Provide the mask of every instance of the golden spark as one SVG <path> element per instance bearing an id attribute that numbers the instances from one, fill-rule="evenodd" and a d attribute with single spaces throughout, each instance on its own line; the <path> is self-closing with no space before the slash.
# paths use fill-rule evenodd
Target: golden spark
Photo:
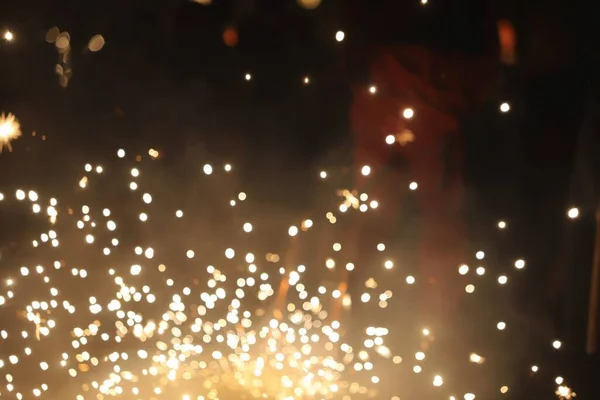
<path id="1" fill-rule="evenodd" d="M 3 113 L 0 117 L 0 151 L 1 153 L 4 146 L 8 147 L 9 151 L 13 151 L 10 142 L 15 139 L 21 136 L 20 124 L 14 115 L 10 113 L 6 115 Z"/>

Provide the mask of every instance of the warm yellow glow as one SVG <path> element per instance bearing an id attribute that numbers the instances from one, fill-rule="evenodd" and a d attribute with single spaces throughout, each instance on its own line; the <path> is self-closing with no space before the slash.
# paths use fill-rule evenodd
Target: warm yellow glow
<path id="1" fill-rule="evenodd" d="M 0 153 L 5 145 L 10 151 L 12 152 L 11 141 L 21 136 L 20 124 L 13 114 L 4 114 L 4 113 L 0 115 Z"/>
<path id="2" fill-rule="evenodd" d="M 117 164 L 85 163 L 79 171 L 77 192 L 61 200 L 25 186 L 0 195 L 0 207 L 20 207 L 35 218 L 43 215 L 43 230 L 33 235 L 27 263 L 16 264 L 0 285 L 0 307 L 5 325 L 0 331 L 0 343 L 5 354 L 0 361 L 5 380 L 3 390 L 18 399 L 63 397 L 107 399 L 112 398 L 170 398 L 184 400 L 211 400 L 242 397 L 280 400 L 382 398 L 381 391 L 395 387 L 388 379 L 414 379 L 414 373 L 441 398 L 474 400 L 481 393 L 451 394 L 449 388 L 458 384 L 446 372 L 458 366 L 439 362 L 436 335 L 448 328 L 431 319 L 416 327 L 404 325 L 398 310 L 435 280 L 425 276 L 417 281 L 410 260 L 397 250 L 396 238 L 364 242 L 374 254 L 367 264 L 357 255 L 358 242 L 352 240 L 351 219 L 377 218 L 379 209 L 398 199 L 382 198 L 367 185 L 359 189 L 339 189 L 327 208 L 317 213 L 277 216 L 272 227 L 260 213 L 252 213 L 256 200 L 245 192 L 227 191 L 214 208 L 161 189 L 153 191 L 156 168 L 162 163 L 157 150 L 149 149 L 148 157 L 134 156 L 128 159 L 124 149 L 117 150 Z M 522 259 L 514 259 L 514 268 L 497 270 L 482 249 L 469 257 L 470 265 L 449 266 L 458 269 L 456 292 L 475 302 L 486 296 L 486 284 L 510 285 L 527 263 Z M 202 160 L 196 174 L 207 197 L 230 184 L 233 177 L 231 164 L 209 164 Z M 466 365 L 492 362 L 491 348 L 470 349 L 456 361 Z M 356 320 L 356 341 L 349 341 L 347 312 L 358 305 L 366 318 Z M 113 207 L 101 201 L 116 188 L 123 189 L 127 207 Z M 576 395 L 558 375 L 553 388 L 560 399 L 571 399 Z M 508 323 L 495 319 L 495 327 L 486 318 L 481 328 L 505 337 Z M 399 342 L 411 346 L 403 356 L 409 365 L 388 375 L 387 368 L 402 368 L 403 358 L 394 349 Z M 365 181 L 385 171 L 363 164 L 359 169 Z M 320 183 L 323 188 L 336 183 L 340 175 L 332 168 L 329 180 Z M 234 217 L 213 218 L 219 207 Z M 262 234 L 271 227 L 278 230 L 266 240 Z M 545 344 L 559 350 L 563 344 L 557 340 Z M 507 394 L 510 388 L 498 385 L 492 390 Z M 418 182 L 410 182 L 409 190 L 417 190 Z M 328 178 L 327 171 L 319 171 L 320 179 Z"/>
<path id="3" fill-rule="evenodd" d="M 321 3 L 322 0 L 297 0 L 299 5 L 304 8 L 308 10 L 316 9 Z"/>

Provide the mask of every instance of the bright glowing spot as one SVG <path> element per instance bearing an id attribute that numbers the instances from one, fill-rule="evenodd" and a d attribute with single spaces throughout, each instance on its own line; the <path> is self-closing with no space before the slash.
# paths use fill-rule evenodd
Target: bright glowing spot
<path id="1" fill-rule="evenodd" d="M 572 207 L 574 208 L 569 209 L 567 214 L 569 218 L 574 219 L 578 217 L 579 216 L 579 212 L 578 208 Z"/>
<path id="2" fill-rule="evenodd" d="M 414 112 L 412 108 L 407 108 L 403 110 L 402 114 L 405 119 L 410 119 L 414 116 Z"/>
<path id="3" fill-rule="evenodd" d="M 409 189 L 413 191 L 417 189 L 418 187 L 418 186 L 417 182 L 411 182 L 409 185 Z"/>
<path id="4" fill-rule="evenodd" d="M 499 221 L 498 223 L 498 227 L 501 229 L 505 229 L 507 225 L 505 221 Z"/>
<path id="5" fill-rule="evenodd" d="M 521 259 L 515 261 L 515 268 L 519 269 L 523 269 L 525 266 L 525 261 Z"/>
<path id="6" fill-rule="evenodd" d="M 245 80 L 250 81 L 252 78 L 251 74 L 247 73 L 245 75 Z"/>
<path id="7" fill-rule="evenodd" d="M 139 265 L 132 265 L 130 268 L 130 274 L 134 276 L 138 275 L 141 273 L 142 267 Z"/>
<path id="8" fill-rule="evenodd" d="M 555 340 L 552 344 L 553 347 L 558 350 L 559 349 L 561 348 L 562 344 L 559 340 Z"/>
<path id="9" fill-rule="evenodd" d="M 560 399 L 571 399 L 575 397 L 576 395 L 569 387 L 562 385 L 557 388 L 557 389 L 555 393 Z"/>
<path id="10" fill-rule="evenodd" d="M 21 136 L 20 124 L 12 113 L 6 114 L 2 113 L 0 116 L 0 153 L 5 145 L 10 151 L 12 151 L 11 141 Z"/>
<path id="11" fill-rule="evenodd" d="M 345 37 L 345 33 L 343 31 L 339 31 L 337 32 L 336 33 L 335 38 L 338 42 L 342 42 L 343 41 Z"/>
<path id="12" fill-rule="evenodd" d="M 482 251 L 478 251 L 476 254 L 476 258 L 479 260 L 481 260 L 485 257 L 485 253 Z"/>
<path id="13" fill-rule="evenodd" d="M 471 363 L 481 364 L 484 362 L 484 358 L 479 355 L 475 353 L 471 353 L 469 357 Z"/>
<path id="14" fill-rule="evenodd" d="M 369 88 L 369 92 L 372 94 L 375 94 L 377 91 L 377 87 L 373 85 L 374 86 L 370 86 Z"/>
<path id="15" fill-rule="evenodd" d="M 155 159 L 158 158 L 159 154 L 160 153 L 156 150 L 151 148 L 152 149 L 149 149 L 148 153 L 151 157 Z"/>
<path id="16" fill-rule="evenodd" d="M 203 172 L 207 175 L 211 175 L 213 171 L 213 169 L 211 165 L 207 164 L 205 164 L 203 168 Z"/>
<path id="17" fill-rule="evenodd" d="M 370 166 L 366 165 L 361 168 L 361 173 L 363 176 L 367 176 L 371 173 L 371 169 Z"/>
<path id="18" fill-rule="evenodd" d="M 396 139 L 394 135 L 391 134 L 386 136 L 385 141 L 388 145 L 391 145 L 395 143 L 396 141 Z"/>
<path id="19" fill-rule="evenodd" d="M 500 105 L 500 111 L 504 113 L 508 112 L 510 109 L 510 105 L 507 103 L 505 102 Z"/>

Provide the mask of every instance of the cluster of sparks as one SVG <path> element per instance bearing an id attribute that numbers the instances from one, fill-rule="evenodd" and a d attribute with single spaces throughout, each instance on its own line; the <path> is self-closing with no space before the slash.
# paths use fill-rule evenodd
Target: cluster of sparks
<path id="1" fill-rule="evenodd" d="M 90 201 L 42 199 L 36 191 L 19 189 L 12 195 L 0 194 L 3 206 L 31 208 L 32 213 L 48 217 L 48 229 L 33 240 L 29 265 L 18 264 L 3 282 L 0 304 L 7 311 L 1 333 L 0 371 L 6 380 L 0 395 L 18 399 L 47 398 L 103 399 L 108 398 L 206 400 L 233 398 L 291 399 L 382 398 L 377 389 L 388 365 L 411 363 L 409 373 L 427 375 L 427 349 L 419 348 L 409 356 L 412 363 L 395 354 L 388 325 L 363 327 L 359 346 L 347 340 L 344 319 L 332 311 L 338 303 L 350 307 L 349 295 L 342 289 L 319 282 L 313 289 L 309 285 L 319 273 L 313 266 L 296 265 L 277 254 L 248 251 L 247 242 L 238 238 L 218 250 L 220 262 L 204 261 L 202 246 L 185 248 L 180 237 L 181 248 L 173 248 L 150 236 L 128 237 L 127 225 L 136 224 L 144 232 L 157 232 L 149 227 L 156 220 L 158 231 L 168 231 L 164 224 L 175 225 L 194 211 L 163 206 L 160 195 L 148 192 L 152 177 L 143 170 L 145 163 L 159 163 L 155 149 L 146 161 L 137 160 L 125 167 L 129 170 L 127 181 L 118 181 L 100 165 L 86 164 L 79 185 L 79 195 L 112 190 L 104 185 L 121 185 L 138 206 L 113 209 Z M 326 220 L 304 219 L 285 229 L 294 240 L 318 224 L 334 224 L 353 210 L 363 213 L 378 207 L 378 201 L 351 190 L 340 190 L 336 211 L 326 212 Z M 396 292 L 382 287 L 386 284 L 369 277 L 359 301 L 378 309 L 402 307 L 393 303 Z M 429 386 L 441 389 L 440 398 L 474 400 L 476 393 L 443 393 L 444 379 L 437 371 L 430 371 Z M 256 220 L 237 221 L 229 238 L 257 235 Z M 207 163 L 202 169 L 208 179 L 227 179 L 233 168 L 227 163 L 221 172 Z M 226 208 L 241 208 L 248 202 L 246 192 L 233 193 L 232 198 L 221 199 Z M 575 396 L 559 376 L 555 395 L 566 400 Z M 336 260 L 328 256 L 324 264 L 328 270 L 336 269 Z M 428 327 L 417 327 L 418 336 L 433 336 Z M 470 353 L 468 362 L 480 364 L 484 357 Z M 393 260 L 384 261 L 381 270 L 394 269 Z M 118 150 L 117 156 L 128 163 L 125 150 Z M 339 252 L 343 245 L 334 240 L 333 252 Z M 415 278 L 409 275 L 405 281 L 409 286 L 415 284 Z M 523 260 L 516 261 L 516 270 L 526 267 Z M 470 268 L 461 265 L 458 272 L 466 275 Z M 344 269 L 350 274 L 355 265 L 347 263 Z M 376 248 L 384 254 L 386 246 L 381 242 Z M 499 392 L 506 393 L 509 387 L 503 386 Z M 499 322 L 498 330 L 507 326 Z M 372 172 L 365 166 L 362 173 Z"/>
<path id="2" fill-rule="evenodd" d="M 6 114 L 0 114 L 0 153 L 5 146 L 11 151 L 12 149 L 11 145 L 11 141 L 21 136 L 21 132 L 20 125 L 18 121 L 14 115 L 10 113 Z"/>
<path id="3" fill-rule="evenodd" d="M 191 281 L 177 282 L 168 275 L 169 269 L 179 267 L 161 263 L 152 269 L 149 265 L 155 257 L 155 249 L 136 245 L 132 253 L 145 260 L 122 269 L 109 259 L 105 262 L 112 266 L 96 270 L 67 266 L 64 261 L 55 261 L 48 266 L 24 267 L 19 268 L 21 279 L 8 278 L 6 292 L 0 299 L 2 306 L 14 304 L 30 326 L 19 332 L 1 332 L 5 339 L 19 337 L 25 341 L 45 342 L 65 319 L 64 346 L 56 346 L 57 352 L 40 361 L 37 370 L 63 368 L 69 376 L 83 380 L 76 398 L 85 398 L 86 394 L 146 398 L 162 394 L 170 382 L 202 377 L 204 393 L 197 398 L 217 399 L 223 382 L 228 386 L 237 385 L 254 398 L 270 398 L 285 399 L 320 396 L 330 398 L 341 390 L 367 394 L 368 389 L 355 383 L 347 385 L 341 378 L 346 364 L 338 360 L 334 347 L 345 353 L 341 360 L 352 358 L 352 349 L 340 341 L 340 321 L 327 321 L 327 314 L 317 296 L 309 298 L 301 282 L 306 269 L 303 265 L 287 271 L 283 268 L 274 272 L 298 290 L 299 307 L 292 302 L 285 306 L 287 318 L 281 320 L 271 317 L 262 304 L 275 294 L 275 280 L 259 268 L 255 255 L 249 252 L 242 257 L 245 272 L 229 279 L 226 271 L 209 265 Z M 97 210 L 83 204 L 75 223 L 83 233 L 81 242 L 68 245 L 99 245 L 96 232 L 102 226 L 115 235 L 97 251 L 109 258 L 119 245 L 118 227 L 109 208 Z M 86 295 L 94 292 L 103 275 L 111 278 L 113 288 L 102 288 L 103 295 L 90 296 L 84 304 L 60 296 L 69 288 L 57 289 L 66 279 L 85 280 L 74 285 L 92 285 Z M 51 198 L 45 208 L 52 228 L 32 243 L 35 248 L 59 248 L 59 233 L 54 227 L 60 218 L 58 200 Z M 6 392 L 15 394 L 18 399 L 41 396 L 49 387 L 49 383 L 41 382 L 32 389 L 24 390 L 9 372 Z M 21 294 L 37 298 L 21 304 L 15 290 L 19 284 L 31 288 L 28 279 L 41 279 L 45 290 Z M 34 214 L 42 212 L 41 200 L 35 191 L 16 190 L 16 201 L 31 201 Z M 32 359 L 33 348 L 28 346 L 16 354 L 10 354 L 4 368 Z M 133 167 L 128 187 L 134 195 L 139 195 L 141 170 Z M 380 352 L 385 352 L 382 337 L 388 332 L 382 328 L 369 330 Z M 235 248 L 226 248 L 223 255 L 223 260 L 237 260 Z M 156 201 L 150 193 L 142 193 L 140 203 L 148 205 Z M 78 184 L 83 189 L 88 189 L 93 181 L 86 174 Z M 104 174 L 103 167 L 87 165 L 86 173 Z M 141 212 L 136 216 L 142 225 L 152 219 L 149 213 Z M 240 227 L 247 235 L 252 233 L 253 225 L 248 221 Z M 184 254 L 189 259 L 196 258 L 195 249 L 187 249 Z M 183 218 L 184 210 L 173 210 L 173 219 Z M 365 352 L 365 370 L 373 369 Z M 160 283 L 165 287 L 153 290 L 150 285 Z M 212 167 L 207 165 L 203 172 L 212 175 Z M 169 293 L 159 305 L 157 299 L 164 297 L 165 291 Z M 245 200 L 245 193 L 239 193 L 238 200 Z M 303 226 L 311 226 L 310 221 L 304 221 Z M 76 215 L 69 209 L 69 218 Z"/>
<path id="4" fill-rule="evenodd" d="M 386 308 L 394 295 L 391 289 L 381 290 L 375 278 L 371 277 L 364 282 L 365 292 L 356 300 L 346 292 L 346 276 L 356 268 L 352 262 L 346 263 L 340 284 L 329 287 L 322 282 L 313 290 L 304 283 L 308 267 L 284 260 L 270 251 L 265 257 L 267 264 L 261 265 L 259 255 L 249 251 L 241 258 L 234 247 L 224 249 L 225 268 L 207 264 L 189 280 L 174 279 L 185 267 L 163 255 L 164 262 L 155 263 L 155 249 L 140 242 L 127 255 L 143 259 L 133 264 L 118 251 L 122 246 L 117 222 L 110 208 L 81 204 L 79 214 L 70 207 L 66 209 L 69 220 L 75 219 L 79 240 L 67 233 L 69 248 L 88 246 L 93 253 L 86 258 L 109 257 L 91 269 L 70 266 L 56 252 L 50 265 L 22 266 L 18 272 L 22 278 L 7 278 L 5 294 L 0 295 L 0 305 L 15 310 L 19 319 L 18 332 L 0 331 L 1 336 L 14 349 L 19 347 L 14 338 L 22 339 L 26 345 L 21 351 L 10 351 L 6 360 L 0 359 L 0 368 L 9 369 L 5 393 L 14 395 L 18 400 L 42 396 L 58 378 L 51 374 L 57 369 L 79 382 L 76 390 L 66 390 L 58 384 L 60 396 L 73 396 L 79 400 L 112 396 L 131 399 L 173 397 L 172 391 L 183 400 L 219 399 L 232 394 L 246 398 L 296 399 L 378 397 L 379 371 L 385 370 L 384 361 L 401 364 L 402 359 L 388 347 L 385 340 L 390 334 L 388 327 L 364 326 L 361 344 L 355 349 L 349 342 L 339 314 L 332 311 L 337 303 L 349 309 L 353 300 Z M 325 213 L 328 224 L 335 224 L 340 216 L 352 210 L 364 212 L 378 207 L 379 203 L 366 194 L 344 189 L 336 192 L 342 199 L 334 211 Z M 59 230 L 55 225 L 62 210 L 56 198 L 51 198 L 45 208 L 51 228 L 32 243 L 46 257 L 46 248 L 59 249 Z M 22 134 L 14 114 L 1 114 L 0 119 L 0 150 Z M 55 44 L 66 66 L 70 47 L 68 34 L 52 27 L 46 40 Z M 43 209 L 37 192 L 18 189 L 15 195 L 17 202 L 30 201 L 33 213 L 38 215 Z M 143 182 L 139 164 L 130 169 L 129 192 L 139 198 Z M 87 164 L 78 186 L 86 191 L 93 184 L 90 174 L 104 175 L 104 167 Z M 413 132 L 406 129 L 385 138 L 385 143 L 405 146 L 415 140 Z M 68 285 L 85 285 L 92 281 L 109 283 L 91 290 L 100 294 L 80 297 Z M 571 400 L 575 395 L 561 377 L 556 377 L 556 397 Z M 311 229 L 315 223 L 305 219 L 287 229 L 288 236 L 294 237 Z M 422 346 L 414 355 L 413 373 L 421 375 L 428 345 Z M 103 36 L 97 35 L 90 40 L 89 49 L 97 52 L 104 44 Z M 146 210 L 134 216 L 145 227 L 154 220 Z M 172 212 L 173 221 L 183 218 L 184 210 L 167 210 L 159 205 L 159 213 Z M 156 202 L 150 192 L 143 192 L 140 204 L 144 207 Z M 251 236 L 254 228 L 251 222 L 233 228 Z M 233 207 L 247 199 L 242 191 L 227 203 Z M 450 400 L 477 398 L 473 392 L 448 396 Z M 190 260 L 197 258 L 197 250 L 191 248 L 180 250 Z M 434 374 L 431 381 L 434 387 L 444 386 L 442 375 Z M 324 263 L 328 270 L 336 270 L 336 261 L 329 256 Z M 402 110 L 401 116 L 408 120 L 415 116 L 411 107 Z M 483 357 L 471 352 L 469 362 L 483 364 Z M 199 382 L 203 383 L 186 394 L 187 386 L 181 382 Z M 17 380 L 13 369 L 27 372 L 27 378 Z M 41 373 L 39 383 L 32 383 L 32 369 Z M 458 268 L 459 275 L 470 274 L 469 266 L 463 265 Z M 57 65 L 59 76 L 68 78 L 70 72 Z M 386 259 L 382 267 L 387 270 L 394 268 L 394 261 Z M 433 341 L 429 328 L 423 327 L 420 334 Z M 158 151 L 149 149 L 150 161 L 159 159 Z M 404 281 L 409 285 L 415 285 L 416 278 L 409 274 Z M 48 342 L 53 351 L 40 351 L 40 344 Z M 213 175 L 213 167 L 206 163 L 203 174 Z M 362 166 L 361 172 L 365 177 L 371 174 L 370 166 Z M 578 210 L 574 207 L 567 213 L 570 218 L 578 217 Z M 338 30 L 335 40 L 344 41 L 345 33 Z M 526 262 L 517 259 L 515 269 L 523 269 Z M 339 252 L 343 245 L 334 241 L 332 251 Z M 474 271 L 479 277 L 485 274 L 485 268 L 479 267 Z M 498 277 L 498 284 L 507 284 L 508 276 Z M 474 293 L 475 285 L 468 284 L 464 291 Z M 510 106 L 504 102 L 499 109 L 508 113 Z M 374 96 L 378 91 L 373 84 L 367 90 Z M 408 189 L 417 191 L 418 183 L 411 182 Z M 498 321 L 497 330 L 504 330 L 507 324 Z M 379 242 L 377 250 L 384 253 L 386 245 Z M 20 282 L 24 291 L 18 297 L 16 289 Z M 3 38 L 9 42 L 14 36 L 8 31 Z M 118 150 L 118 158 L 125 159 L 125 150 Z M 293 296 L 287 292 L 288 286 L 297 289 Z M 226 174 L 231 172 L 231 164 L 223 167 Z M 508 393 L 508 386 L 501 386 L 500 393 Z M 497 227 L 504 229 L 507 223 L 500 221 Z M 477 252 L 476 259 L 482 259 L 485 253 Z M 321 171 L 320 178 L 327 179 L 327 172 Z M 249 82 L 253 75 L 246 73 L 245 78 Z M 561 344 L 556 340 L 553 345 L 557 350 Z"/>
<path id="5" fill-rule="evenodd" d="M 414 349 L 405 362 L 395 350 L 398 336 L 387 323 L 363 326 L 357 344 L 348 338 L 347 317 L 334 311 L 341 306 L 349 309 L 353 301 L 380 309 L 403 307 L 395 302 L 397 287 L 389 288 L 375 277 L 368 277 L 359 299 L 350 299 L 343 277 L 355 270 L 354 262 L 343 263 L 330 256 L 317 266 L 299 264 L 274 252 L 253 251 L 239 235 L 261 235 L 251 219 L 233 223 L 230 241 L 220 249 L 220 260 L 205 260 L 203 246 L 165 245 L 160 238 L 132 234 L 128 227 L 133 219 L 141 232 L 165 232 L 194 211 L 163 205 L 160 193 L 150 194 L 152 175 L 146 176 L 139 156 L 128 165 L 129 173 L 126 181 L 95 179 L 111 173 L 99 165 L 86 164 L 77 193 L 111 191 L 114 184 L 124 187 L 136 202 L 134 208 L 111 207 L 80 199 L 43 198 L 34 190 L 17 189 L 12 196 L 0 192 L 0 206 L 29 208 L 33 214 L 47 218 L 48 228 L 33 240 L 27 263 L 13 265 L 0 290 L 0 310 L 7 311 L 0 329 L 0 372 L 6 382 L 0 389 L 0 397 L 21 399 L 44 398 L 104 399 L 108 398 L 206 400 L 253 398 L 281 400 L 383 398 L 379 388 L 390 365 L 409 364 L 409 374 L 426 375 L 429 386 L 439 389 L 439 399 L 476 400 L 478 394 L 444 392 L 445 380 L 440 371 L 425 363 L 430 344 Z M 350 212 L 364 213 L 378 208 L 379 200 L 346 188 L 337 192 L 340 201 L 321 218 L 301 220 L 286 228 L 288 237 L 297 238 L 318 224 L 334 224 Z M 60 58 L 55 67 L 61 86 L 66 87 L 72 72 L 70 65 L 71 41 L 69 33 L 54 27 L 47 32 L 46 41 L 54 44 Z M 20 125 L 13 114 L 0 115 L 0 151 L 21 135 Z M 385 144 L 406 146 L 416 138 L 410 129 L 386 136 Z M 312 287 L 322 265 L 329 271 L 343 269 L 333 286 L 321 280 Z M 555 377 L 555 396 L 567 400 L 576 396 L 561 377 Z M 217 180 L 232 172 L 232 166 L 226 163 L 221 172 L 206 163 L 202 173 Z M 238 192 L 231 198 L 222 199 L 225 206 L 240 208 L 247 200 L 246 192 Z M 457 272 L 461 275 L 486 275 L 486 268 L 460 265 Z M 101 34 L 91 38 L 86 50 L 97 52 L 106 44 Z M 416 336 L 432 340 L 434 333 L 428 326 L 416 327 Z M 316 9 L 321 0 L 297 0 L 304 9 Z M 486 358 L 471 352 L 465 361 L 481 365 Z M 409 121 L 415 115 L 412 107 L 402 109 L 401 116 Z M 394 260 L 384 258 L 381 270 L 395 269 Z M 340 253 L 344 244 L 332 239 L 332 253 Z M 158 162 L 159 152 L 151 148 L 148 162 Z M 334 34 L 336 42 L 343 42 L 347 35 L 341 29 Z M 413 287 L 417 279 L 408 273 L 402 281 Z M 13 32 L 5 31 L 2 37 L 7 43 L 14 40 Z M 501 286 L 507 284 L 509 277 L 503 274 L 496 279 Z M 579 211 L 574 207 L 567 212 L 569 218 L 577 218 Z M 471 295 L 476 286 L 469 284 L 460 289 Z M 521 258 L 513 264 L 517 271 L 526 267 Z M 372 173 L 370 166 L 362 166 L 361 173 L 366 177 Z M 125 150 L 117 151 L 118 158 L 128 163 Z M 499 331 L 507 330 L 507 323 L 499 321 L 496 327 Z M 510 112 L 510 104 L 501 103 L 500 112 Z M 376 250 L 385 255 L 386 244 L 379 243 Z M 372 84 L 367 91 L 376 96 L 378 88 Z M 486 255 L 480 250 L 474 257 L 481 261 Z M 505 395 L 510 389 L 504 385 L 497 392 Z M 551 345 L 557 350 L 563 345 L 556 339 Z M 417 191 L 418 183 L 412 182 L 407 189 Z M 304 75 L 303 82 L 308 86 L 312 78 Z M 245 73 L 244 80 L 252 81 L 252 73 Z M 506 229 L 506 222 L 499 221 L 498 228 Z M 323 170 L 319 175 L 323 180 L 329 175 Z M 530 373 L 538 373 L 538 367 L 532 365 Z M 394 393 L 385 399 L 400 400 Z M 194 0 L 208 6 L 212 1 Z M 178 227 L 175 235 L 186 236 Z"/>

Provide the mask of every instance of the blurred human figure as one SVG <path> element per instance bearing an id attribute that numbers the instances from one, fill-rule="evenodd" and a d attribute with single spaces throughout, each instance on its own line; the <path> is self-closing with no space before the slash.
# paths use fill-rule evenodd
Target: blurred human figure
<path id="1" fill-rule="evenodd" d="M 494 60 L 488 57 L 472 58 L 464 56 L 444 55 L 423 47 L 406 45 L 380 48 L 375 51 L 369 66 L 369 78 L 377 91 L 361 85 L 354 88 L 354 97 L 350 113 L 351 126 L 354 136 L 354 164 L 357 170 L 355 180 L 358 190 L 366 190 L 380 201 L 380 212 L 386 224 L 377 228 L 386 239 L 388 246 L 393 246 L 395 228 L 399 224 L 401 204 L 405 195 L 415 196 L 418 208 L 418 247 L 416 257 L 420 283 L 428 288 L 422 303 L 429 310 L 439 310 L 443 302 L 449 305 L 453 303 L 449 293 L 444 293 L 443 286 L 455 276 L 458 264 L 464 260 L 465 241 L 464 222 L 462 217 L 464 194 L 462 174 L 462 147 L 460 131 L 460 120 L 466 112 L 480 103 L 488 85 L 492 81 Z M 365 274 L 356 274 L 356 280 L 349 282 L 349 291 L 356 297 L 364 284 Z M 357 255 L 365 264 L 371 251 L 357 249 Z M 356 229 L 358 243 L 365 242 L 361 235 L 373 235 L 364 229 Z M 372 176 L 364 177 L 360 170 L 363 165 L 371 166 Z M 396 141 L 391 144 L 386 141 L 387 135 L 394 135 Z M 419 185 L 414 192 L 409 191 L 411 181 Z"/>

